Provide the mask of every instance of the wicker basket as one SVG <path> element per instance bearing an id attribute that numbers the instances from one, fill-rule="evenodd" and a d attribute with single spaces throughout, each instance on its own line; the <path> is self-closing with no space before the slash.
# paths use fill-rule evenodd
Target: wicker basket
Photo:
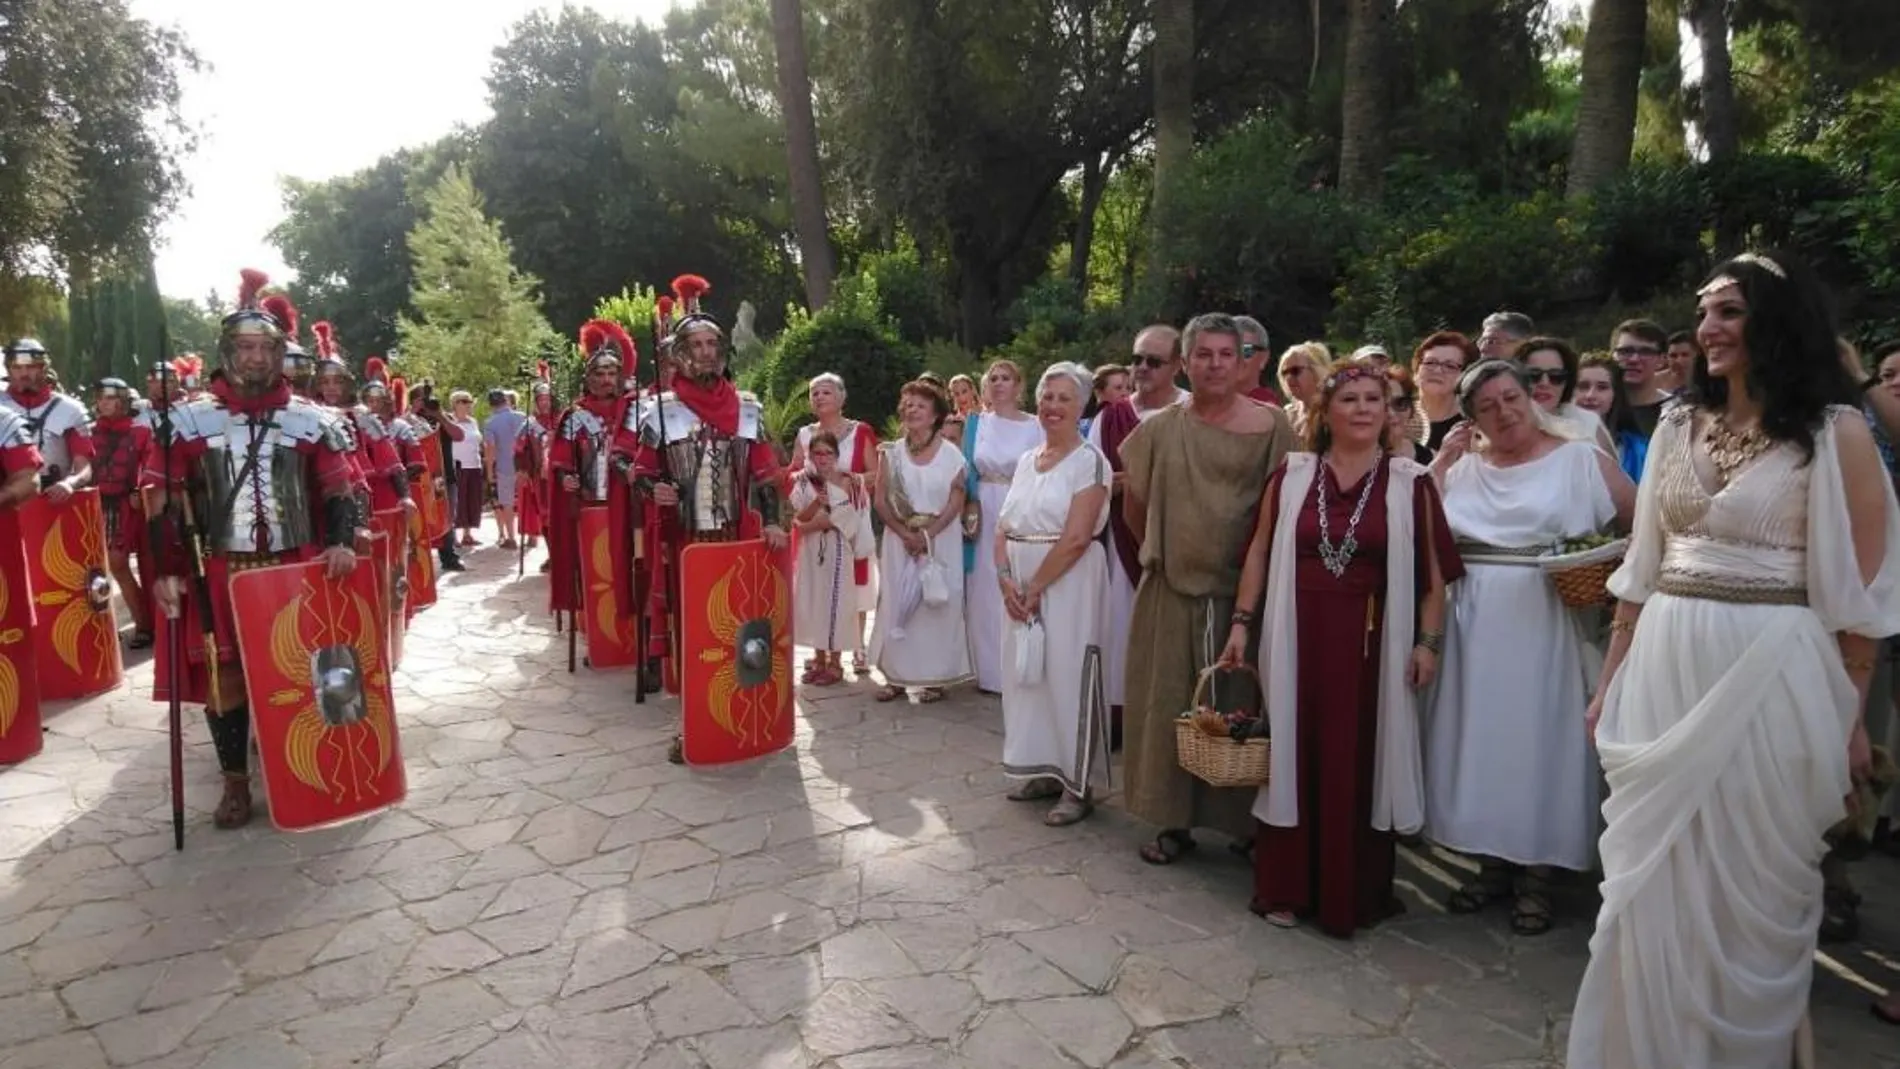
<path id="1" fill-rule="evenodd" d="M 1270 739 L 1252 738 L 1238 742 L 1228 737 L 1215 737 L 1201 730 L 1195 723 L 1195 714 L 1212 709 L 1202 704 L 1206 689 L 1215 675 L 1224 669 L 1210 667 L 1201 673 L 1191 699 L 1192 708 L 1180 715 L 1176 722 L 1177 762 L 1185 771 L 1213 787 L 1257 787 L 1267 784 L 1269 777 Z M 1260 683 L 1257 671 L 1244 666 L 1234 670 L 1249 674 L 1258 690 Z M 1264 702 L 1261 715 L 1265 715 Z"/>
<path id="2" fill-rule="evenodd" d="M 1540 558 L 1539 564 L 1552 582 L 1563 602 L 1571 608 L 1589 608 L 1601 606 L 1612 600 L 1606 583 L 1622 562 L 1629 546 L 1626 537 L 1580 552 Z"/>

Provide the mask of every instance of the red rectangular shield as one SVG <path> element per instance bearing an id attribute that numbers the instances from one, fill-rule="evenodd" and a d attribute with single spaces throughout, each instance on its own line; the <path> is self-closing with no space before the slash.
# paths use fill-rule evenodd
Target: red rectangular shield
<path id="1" fill-rule="evenodd" d="M 33 643 L 34 615 L 27 574 L 25 544 L 21 535 L 17 509 L 0 508 L 0 764 L 16 764 L 39 753 L 43 746 L 37 666 Z"/>
<path id="2" fill-rule="evenodd" d="M 762 539 L 688 545 L 680 554 L 681 697 L 684 757 L 690 765 L 728 764 L 779 751 L 792 743 L 794 724 L 789 553 L 769 550 Z"/>
<path id="3" fill-rule="evenodd" d="M 408 594 L 405 607 L 405 619 L 413 618 L 414 614 L 435 604 L 437 597 L 436 565 L 431 543 L 426 540 L 420 508 L 411 518 L 407 560 Z"/>
<path id="4" fill-rule="evenodd" d="M 260 568 L 235 574 L 230 583 L 235 628 L 272 824 L 286 831 L 312 830 L 359 818 L 393 806 L 405 796 L 406 783 L 394 711 L 383 618 L 372 561 L 359 557 L 359 567 L 341 582 L 327 579 L 320 561 Z"/>
<path id="5" fill-rule="evenodd" d="M 40 626 L 34 629 L 34 646 L 39 665 L 40 695 L 45 700 L 78 699 L 115 688 L 122 680 L 123 670 L 107 562 L 104 518 L 97 490 L 91 488 L 74 493 L 66 502 L 55 506 L 42 494 L 19 506 L 19 521 L 27 552 L 28 579 Z"/>
<path id="6" fill-rule="evenodd" d="M 412 489 L 421 516 L 423 537 L 432 546 L 449 533 L 451 518 L 446 490 L 444 463 L 436 436 L 431 435 L 423 441 L 421 449 L 426 470 L 422 477 L 416 481 Z"/>
<path id="7" fill-rule="evenodd" d="M 619 605 L 613 579 L 614 560 L 610 510 L 607 506 L 590 506 L 579 509 L 579 543 L 582 568 L 583 626 L 589 666 L 598 669 L 620 668 L 636 664 L 640 658 L 634 608 Z"/>
<path id="8" fill-rule="evenodd" d="M 381 588 L 383 592 L 391 668 L 400 666 L 406 620 L 404 602 L 408 585 L 403 548 L 406 535 L 403 510 L 396 508 L 373 514 L 371 518 Z"/>

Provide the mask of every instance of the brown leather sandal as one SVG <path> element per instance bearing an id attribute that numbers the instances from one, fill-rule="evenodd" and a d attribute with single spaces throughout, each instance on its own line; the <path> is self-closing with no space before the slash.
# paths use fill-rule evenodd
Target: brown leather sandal
<path id="1" fill-rule="evenodd" d="M 213 814 L 215 827 L 227 830 L 239 828 L 249 823 L 253 814 L 253 806 L 248 775 L 226 774 L 223 795 Z"/>

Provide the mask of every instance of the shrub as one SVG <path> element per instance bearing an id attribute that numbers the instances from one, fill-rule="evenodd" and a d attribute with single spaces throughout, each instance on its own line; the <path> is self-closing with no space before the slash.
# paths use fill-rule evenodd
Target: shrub
<path id="1" fill-rule="evenodd" d="M 837 280 L 833 300 L 857 301 L 867 287 L 875 292 L 875 301 L 882 314 L 890 319 L 898 337 L 914 345 L 923 345 L 928 339 L 950 336 L 956 329 L 955 313 L 948 296 L 950 291 L 939 268 L 922 262 L 914 245 L 906 243 L 895 251 L 867 253 L 859 260 L 856 271 Z"/>
<path id="2" fill-rule="evenodd" d="M 1600 269 L 1608 290 L 1624 300 L 1642 302 L 1658 292 L 1691 284 L 1707 264 L 1707 253 L 1702 243 L 1703 221 L 1708 215 L 1705 187 L 1689 168 L 1638 166 L 1595 193 L 1588 215 L 1591 238 L 1602 250 Z"/>
<path id="3" fill-rule="evenodd" d="M 810 378 L 827 371 L 839 374 L 847 384 L 846 411 L 851 417 L 878 425 L 896 409 L 901 387 L 924 368 L 921 353 L 898 336 L 890 320 L 882 314 L 875 283 L 866 282 L 847 289 L 842 286 L 828 305 L 815 316 L 793 309 L 788 312 L 788 325 L 751 378 L 751 388 L 762 395 L 780 399 L 803 393 Z"/>

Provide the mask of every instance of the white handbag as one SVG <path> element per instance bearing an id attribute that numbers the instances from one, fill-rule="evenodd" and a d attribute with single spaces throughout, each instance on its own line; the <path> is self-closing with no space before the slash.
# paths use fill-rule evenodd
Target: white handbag
<path id="1" fill-rule="evenodd" d="M 1016 629 L 1015 642 L 1015 671 L 1017 682 L 1028 687 L 1042 683 L 1045 666 L 1045 632 L 1039 616 L 1026 623 L 1011 622 L 1011 626 Z"/>
<path id="2" fill-rule="evenodd" d="M 921 573 L 922 597 L 925 605 L 933 608 L 945 606 L 949 601 L 949 594 L 942 563 L 930 556 L 923 563 Z"/>

